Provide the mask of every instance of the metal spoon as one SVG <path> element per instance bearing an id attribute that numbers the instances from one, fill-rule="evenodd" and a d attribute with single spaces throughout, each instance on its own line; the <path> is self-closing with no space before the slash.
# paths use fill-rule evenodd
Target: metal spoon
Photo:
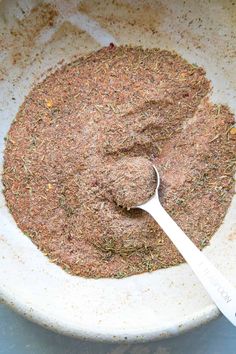
<path id="1" fill-rule="evenodd" d="M 159 200 L 158 194 L 158 190 L 160 183 L 160 177 L 157 169 L 153 166 L 155 170 L 157 179 L 157 184 L 155 194 L 145 203 L 136 207 L 144 210 L 150 214 L 160 226 L 174 244 L 190 266 L 208 293 L 219 309 L 232 324 L 236 326 L 236 290 L 230 283 L 214 266 L 198 248 L 193 243 L 169 215 L 162 206 Z"/>

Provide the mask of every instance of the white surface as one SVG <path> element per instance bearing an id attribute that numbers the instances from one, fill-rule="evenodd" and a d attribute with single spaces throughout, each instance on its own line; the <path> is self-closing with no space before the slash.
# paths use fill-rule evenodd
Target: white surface
<path id="1" fill-rule="evenodd" d="M 227 1 L 186 1 L 140 1 L 134 2 L 122 1 L 117 8 L 116 2 L 104 1 L 97 3 L 91 0 L 86 2 L 87 6 L 78 9 L 79 1 L 53 1 L 58 7 L 59 15 L 54 28 L 43 28 L 37 35 L 36 39 L 24 47 L 19 37 L 14 37 L 9 30 L 18 20 L 25 21 L 31 8 L 40 1 L 5 1 L 0 2 L 0 32 L 4 33 L 1 42 L 0 70 L 2 78 L 0 82 L 0 158 L 3 162 L 4 137 L 20 105 L 31 86 L 46 70 L 55 65 L 62 59 L 70 62 L 75 54 L 82 55 L 105 45 L 112 38 L 119 44 L 141 44 L 147 47 L 158 47 L 175 50 L 191 62 L 205 66 L 208 76 L 213 82 L 213 96 L 214 100 L 229 104 L 234 112 L 236 107 L 235 91 L 236 87 L 234 50 L 236 50 L 236 42 L 233 27 L 236 18 L 233 5 Z M 218 311 L 187 265 L 172 268 L 119 280 L 110 279 L 94 280 L 70 276 L 48 260 L 16 226 L 5 205 L 3 195 L 0 196 L 0 293 L 10 306 L 34 321 L 65 334 L 101 340 L 126 340 L 141 341 L 173 335 L 198 325 L 217 315 Z M 236 198 L 221 229 L 215 236 L 211 245 L 205 251 L 214 264 L 236 285 Z M 83 30 L 78 33 L 74 29 L 66 35 L 58 32 L 65 20 L 78 26 L 80 22 Z M 22 58 L 13 65 L 13 54 L 20 51 Z M 24 25 L 24 31 L 33 31 L 34 23 Z"/>

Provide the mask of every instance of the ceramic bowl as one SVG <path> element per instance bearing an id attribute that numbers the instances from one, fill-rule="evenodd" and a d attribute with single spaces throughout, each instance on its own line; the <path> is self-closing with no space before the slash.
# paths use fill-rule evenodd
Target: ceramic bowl
<path id="1" fill-rule="evenodd" d="M 228 1 L 173 1 L 169 0 L 153 1 L 129 1 L 121 0 L 117 2 L 88 0 L 80 1 L 48 1 L 40 6 L 37 0 L 17 1 L 2 0 L 0 4 L 0 164 L 2 173 L 4 138 L 20 106 L 33 84 L 41 80 L 45 76 L 48 69 L 62 65 L 61 60 L 70 61 L 76 56 L 83 55 L 110 43 L 140 45 L 147 47 L 157 47 L 176 51 L 190 62 L 204 67 L 213 87 L 211 98 L 214 102 L 227 103 L 232 111 L 236 112 L 236 35 L 236 6 Z M 59 267 L 51 263 L 17 227 L 5 204 L 4 195 L 0 192 L 0 295 L 4 302 L 29 319 L 46 327 L 67 335 L 95 340 L 124 341 L 145 341 L 175 335 L 200 325 L 218 316 L 219 312 L 187 264 L 121 279 L 86 279 L 68 274 Z M 204 251 L 210 259 L 236 287 L 236 198 L 234 197 L 223 224 L 214 236 L 210 245 Z M 53 20 L 46 15 L 53 5 L 58 10 Z"/>

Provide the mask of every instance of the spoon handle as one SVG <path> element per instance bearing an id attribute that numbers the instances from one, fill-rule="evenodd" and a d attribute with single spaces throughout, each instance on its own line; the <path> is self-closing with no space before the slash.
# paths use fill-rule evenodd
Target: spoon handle
<path id="1" fill-rule="evenodd" d="M 205 288 L 208 293 L 219 309 L 232 324 L 236 326 L 236 290 L 230 283 L 215 267 L 207 258 L 193 243 L 165 210 L 160 203 L 158 197 L 156 196 L 140 207 L 140 208 L 148 212 L 157 222 L 174 244 L 190 266 Z"/>

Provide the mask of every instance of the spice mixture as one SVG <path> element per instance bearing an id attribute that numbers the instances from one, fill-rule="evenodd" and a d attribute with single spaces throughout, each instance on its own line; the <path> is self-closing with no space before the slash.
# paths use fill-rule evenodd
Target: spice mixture
<path id="1" fill-rule="evenodd" d="M 119 160 L 110 166 L 108 166 L 106 171 L 104 171 L 104 180 L 105 184 L 103 188 L 109 190 L 108 199 L 111 194 L 111 200 L 115 201 L 117 205 L 121 206 L 128 209 L 135 207 L 144 203 L 148 201 L 150 197 L 154 195 L 156 188 L 156 184 L 157 184 L 155 172 L 153 165 L 150 161 L 142 157 L 130 157 Z"/>
<path id="2" fill-rule="evenodd" d="M 33 88 L 21 107 L 10 129 L 7 139 L 3 180 L 7 204 L 19 227 L 51 260 L 73 274 L 89 277 L 122 277 L 179 264 L 184 261 L 169 239 L 150 216 L 141 210 L 132 209 L 128 211 L 118 206 L 113 199 L 108 171 L 113 171 L 113 167 L 124 157 L 146 158 L 158 167 L 161 179 L 160 199 L 164 207 L 199 248 L 203 248 L 222 222 L 233 195 L 235 164 L 235 132 L 233 117 L 227 107 L 210 103 L 207 97 L 210 90 L 210 84 L 203 69 L 188 63 L 175 53 L 163 50 L 121 47 L 110 46 L 61 68 Z"/>

